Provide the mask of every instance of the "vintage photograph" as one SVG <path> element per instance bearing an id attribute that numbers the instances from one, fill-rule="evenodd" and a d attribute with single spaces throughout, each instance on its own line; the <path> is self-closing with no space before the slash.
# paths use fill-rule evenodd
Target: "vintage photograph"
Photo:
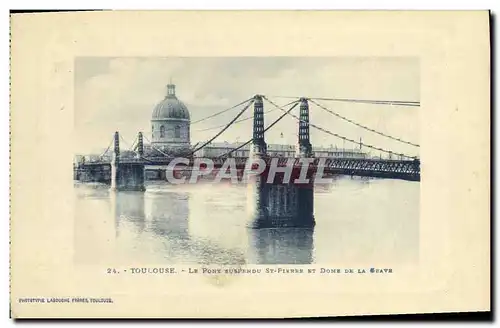
<path id="1" fill-rule="evenodd" d="M 490 19 L 488 11 L 110 11 L 21 14 L 11 16 L 10 278 L 11 318 L 253 318 L 303 318 L 490 311 L 490 302 Z"/>
<path id="2" fill-rule="evenodd" d="M 178 264 L 207 265 L 289 264 L 320 264 L 324 266 L 349 263 L 366 266 L 376 262 L 389 265 L 419 264 L 420 186 L 420 62 L 419 57 L 392 57 L 76 57 L 74 63 L 74 129 L 75 137 L 73 170 L 74 188 L 74 260 L 77 265 L 96 264 L 111 266 Z"/>

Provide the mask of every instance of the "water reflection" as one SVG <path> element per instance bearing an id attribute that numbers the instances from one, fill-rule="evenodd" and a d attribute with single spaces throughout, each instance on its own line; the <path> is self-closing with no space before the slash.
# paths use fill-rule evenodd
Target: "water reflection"
<path id="1" fill-rule="evenodd" d="M 116 235 L 119 236 L 121 230 L 132 229 L 136 235 L 143 233 L 146 228 L 145 215 L 145 198 L 143 192 L 110 192 L 111 201 L 115 209 L 114 218 L 115 216 Z"/>
<path id="2" fill-rule="evenodd" d="M 113 195 L 115 207 L 115 215 L 117 236 L 124 235 L 121 244 L 126 248 L 132 249 L 130 255 L 140 250 L 145 253 L 144 257 L 156 262 L 169 263 L 229 264 L 241 264 L 246 263 L 244 252 L 236 247 L 224 245 L 224 241 L 197 234 L 190 234 L 190 227 L 197 226 L 189 223 L 190 209 L 193 197 L 192 193 L 184 190 L 176 191 L 166 186 L 163 188 L 156 188 L 143 194 L 132 192 L 120 192 Z M 206 212 L 202 219 L 206 219 Z"/>
<path id="3" fill-rule="evenodd" d="M 158 236 L 164 236 L 171 239 L 188 240 L 189 238 L 189 227 L 188 223 L 189 211 L 189 205 L 190 195 L 186 192 L 148 192 L 146 199 L 146 213 L 147 218 L 150 222 L 149 227 L 151 231 Z"/>
<path id="4" fill-rule="evenodd" d="M 110 192 L 109 189 L 109 185 L 104 184 L 100 183 L 82 183 L 77 181 L 73 184 L 76 191 L 75 195 L 77 199 L 85 199 L 89 200 L 96 199 L 109 199 Z"/>
<path id="5" fill-rule="evenodd" d="M 240 188 L 229 185 L 222 184 L 218 186 L 203 183 L 192 187 L 190 191 L 192 202 L 190 205 L 189 226 L 190 236 L 192 241 L 191 246 L 196 253 L 198 263 L 205 264 L 242 264 L 247 263 L 245 252 L 246 245 L 245 240 L 246 232 L 245 219 L 246 211 L 243 205 L 245 202 L 245 194 L 240 192 Z"/>
<path id="6" fill-rule="evenodd" d="M 314 204 L 317 226 L 313 229 L 247 229 L 247 209 L 248 195 L 245 188 L 227 185 L 197 185 L 173 186 L 165 183 L 148 186 L 146 192 L 110 192 L 106 186 L 75 184 L 76 201 L 75 208 L 75 234 L 76 260 L 82 263 L 110 263 L 114 260 L 126 265 L 143 263 L 152 265 L 169 263 L 230 265 L 251 264 L 292 264 L 333 263 L 349 261 L 364 263 L 376 261 L 392 262 L 412 261 L 418 258 L 419 232 L 419 185 L 402 181 L 373 180 L 369 181 L 357 181 L 346 178 L 334 180 L 333 184 L 316 187 Z"/>
<path id="7" fill-rule="evenodd" d="M 280 228 L 278 229 L 255 229 L 250 231 L 249 236 L 251 249 L 253 250 L 254 256 L 252 263 L 259 264 L 309 264 L 313 263 L 313 255 L 314 243 L 313 241 L 314 229 L 286 228 Z"/>
<path id="8" fill-rule="evenodd" d="M 186 262 L 203 264 L 238 265 L 247 263 L 256 264 L 306 264 L 313 262 L 313 229 L 248 229 L 241 219 L 244 215 L 244 207 L 234 206 L 234 202 L 241 203 L 244 199 L 244 194 L 239 195 L 235 192 L 229 202 L 225 191 L 215 192 L 205 192 L 199 189 L 195 191 L 164 189 L 159 188 L 144 193 L 136 192 L 128 192 L 110 193 L 110 197 L 115 209 L 116 236 L 125 235 L 122 245 L 134 243 L 134 252 L 148 243 L 156 243 L 157 249 L 149 249 L 165 261 Z"/>

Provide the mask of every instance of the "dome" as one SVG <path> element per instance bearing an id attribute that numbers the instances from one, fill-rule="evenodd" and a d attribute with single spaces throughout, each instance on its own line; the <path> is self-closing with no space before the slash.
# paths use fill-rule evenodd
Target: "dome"
<path id="1" fill-rule="evenodd" d="M 175 94 L 175 85 L 169 84 L 167 87 L 167 94 L 165 98 L 159 103 L 154 107 L 152 115 L 152 120 L 175 119 L 182 119 L 189 120 L 190 116 L 189 112 L 185 104 L 178 99 Z"/>

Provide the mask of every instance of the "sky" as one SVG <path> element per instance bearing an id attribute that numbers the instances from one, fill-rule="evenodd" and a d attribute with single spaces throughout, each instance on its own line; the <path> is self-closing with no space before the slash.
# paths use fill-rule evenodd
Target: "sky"
<path id="1" fill-rule="evenodd" d="M 348 98 L 378 100 L 420 101 L 420 68 L 418 58 L 412 57 L 200 57 L 170 58 L 146 57 L 136 58 L 90 57 L 77 57 L 74 63 L 76 154 L 98 153 L 108 146 L 115 131 L 119 132 L 130 145 L 140 130 L 151 140 L 150 121 L 153 107 L 163 99 L 170 79 L 175 84 L 177 97 L 188 107 L 193 122 L 235 105 L 257 94 L 265 95 L 278 104 L 283 105 L 293 100 L 279 96 L 305 97 Z M 413 143 L 419 144 L 419 107 L 398 106 L 318 101 L 324 106 L 363 125 Z M 403 144 L 370 132 L 338 118 L 310 103 L 310 121 L 337 134 L 372 145 L 410 155 L 418 155 L 419 148 Z M 237 114 L 242 106 L 191 126 L 191 143 L 208 140 L 221 129 L 201 130 L 226 124 Z M 293 117 L 286 117 L 266 133 L 266 143 L 297 144 L 298 123 Z M 213 142 L 247 141 L 252 135 L 252 119 L 232 126 Z M 315 146 L 360 147 L 311 128 L 311 143 Z M 264 116 L 266 126 L 274 121 L 282 112 L 276 110 Z M 249 108 L 240 118 L 251 117 L 253 108 Z M 265 102 L 265 111 L 271 110 L 273 106 Z M 371 150 L 371 155 L 379 155 L 378 151 Z M 298 116 L 298 106 L 294 112 Z"/>

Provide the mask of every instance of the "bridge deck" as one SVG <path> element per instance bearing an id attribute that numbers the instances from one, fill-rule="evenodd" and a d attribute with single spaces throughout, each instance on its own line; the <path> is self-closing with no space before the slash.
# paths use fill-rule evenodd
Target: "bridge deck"
<path id="1" fill-rule="evenodd" d="M 417 159 L 413 160 L 381 159 L 345 158 L 314 158 L 313 163 L 308 167 L 312 170 L 323 169 L 325 174 L 333 174 L 372 177 L 398 179 L 416 181 L 420 181 L 420 161 Z M 173 158 L 159 157 L 145 159 L 131 158 L 124 159 L 119 163 L 143 163 L 147 169 L 148 166 L 166 166 L 171 162 Z M 277 162 L 278 166 L 284 166 L 288 163 L 296 167 L 301 167 L 300 158 L 279 157 Z M 105 166 L 111 165 L 110 161 L 82 162 L 79 167 L 81 169 L 92 169 L 92 167 Z M 234 161 L 238 169 L 244 168 L 249 158 L 241 157 L 233 157 Z M 225 160 L 224 158 L 210 158 L 214 163 L 214 168 L 220 168 Z M 188 165 L 178 164 L 176 168 L 185 167 L 192 167 L 196 158 L 192 158 Z M 264 159 L 268 166 L 273 158 L 269 157 Z"/>

